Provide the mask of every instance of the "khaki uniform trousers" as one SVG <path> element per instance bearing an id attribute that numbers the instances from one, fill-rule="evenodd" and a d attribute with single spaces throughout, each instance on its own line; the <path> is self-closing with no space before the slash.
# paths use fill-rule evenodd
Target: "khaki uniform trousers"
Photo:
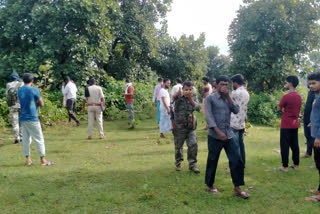
<path id="1" fill-rule="evenodd" d="M 88 136 L 92 136 L 93 132 L 93 127 L 95 118 L 96 119 L 98 127 L 99 134 L 100 136 L 104 136 L 103 127 L 103 114 L 100 106 L 88 106 Z"/>

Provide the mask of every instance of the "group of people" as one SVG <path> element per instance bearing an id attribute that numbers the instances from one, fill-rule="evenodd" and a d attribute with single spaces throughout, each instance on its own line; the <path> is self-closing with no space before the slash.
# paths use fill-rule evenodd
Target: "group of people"
<path id="1" fill-rule="evenodd" d="M 250 97 L 246 88 L 245 79 L 240 73 L 231 77 L 232 93 L 229 92 L 230 79 L 226 76 L 218 77 L 212 87 L 207 77 L 202 78 L 204 86 L 201 94 L 203 102 L 203 112 L 205 116 L 208 132 L 208 155 L 205 176 L 205 183 L 209 192 L 216 195 L 220 193 L 215 184 L 216 172 L 221 150 L 224 149 L 229 160 L 229 166 L 235 195 L 245 199 L 249 198 L 249 194 L 241 190 L 240 186 L 244 185 L 244 172 L 246 161 L 244 138 L 247 116 L 247 108 Z M 159 125 L 160 137 L 165 138 L 164 133 L 172 131 L 174 137 L 175 153 L 175 165 L 176 171 L 182 171 L 183 151 L 183 145 L 185 140 L 188 148 L 187 155 L 189 169 L 195 173 L 200 173 L 197 163 L 197 157 L 198 147 L 196 134 L 197 124 L 197 119 L 193 111 L 201 111 L 196 91 L 192 81 L 183 82 L 180 78 L 176 78 L 176 83 L 170 94 L 169 89 L 172 82 L 168 79 L 159 78 L 154 90 L 153 104 L 157 106 L 157 121 Z M 26 158 L 26 165 L 30 166 L 34 163 L 30 156 L 30 145 L 32 140 L 35 142 L 42 166 L 52 166 L 54 162 L 46 160 L 44 140 L 38 115 L 38 108 L 44 105 L 39 90 L 33 86 L 33 75 L 29 73 L 24 74 L 20 83 L 18 73 L 11 73 L 10 81 L 7 85 L 7 102 L 10 108 L 10 113 L 15 139 L 14 143 L 23 142 L 23 153 Z M 298 139 L 299 117 L 302 102 L 302 98 L 296 90 L 300 80 L 295 76 L 288 76 L 284 87 L 290 91 L 283 96 L 278 106 L 278 110 L 282 113 L 280 136 L 282 167 L 274 168 L 279 171 L 287 172 L 289 167 L 299 169 L 299 148 Z M 320 175 L 320 71 L 308 75 L 308 85 L 310 89 L 304 113 L 304 126 L 307 145 L 306 158 L 311 157 L 313 147 L 315 163 Z M 102 116 L 105 108 L 105 101 L 102 88 L 96 85 L 95 79 L 91 77 L 85 90 L 82 108 L 84 113 L 88 109 L 88 139 L 92 140 L 94 119 L 97 121 L 100 138 L 105 139 Z M 69 122 L 74 120 L 78 126 L 80 123 L 74 114 L 77 95 L 77 87 L 69 77 L 65 77 L 62 89 L 65 105 L 68 111 Z M 129 114 L 129 125 L 134 121 L 134 88 L 131 82 L 127 79 L 125 93 L 121 94 L 125 97 Z M 316 195 L 305 198 L 310 201 L 320 201 L 320 183 L 318 189 L 311 192 Z M 292 153 L 293 165 L 289 166 L 289 151 L 291 147 Z"/>

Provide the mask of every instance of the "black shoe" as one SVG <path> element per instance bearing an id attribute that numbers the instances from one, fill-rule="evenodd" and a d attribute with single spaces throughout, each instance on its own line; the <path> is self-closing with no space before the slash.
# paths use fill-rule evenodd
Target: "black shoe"
<path id="1" fill-rule="evenodd" d="M 80 122 L 78 121 L 76 125 L 79 126 L 80 126 Z"/>
<path id="2" fill-rule="evenodd" d="M 20 142 L 17 138 L 14 142 L 14 144 L 18 144 Z"/>

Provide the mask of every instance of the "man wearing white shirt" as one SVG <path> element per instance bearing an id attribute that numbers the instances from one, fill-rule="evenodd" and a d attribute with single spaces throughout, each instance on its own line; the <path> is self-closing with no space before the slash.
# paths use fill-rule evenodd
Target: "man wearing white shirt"
<path id="1" fill-rule="evenodd" d="M 231 119 L 230 123 L 234 133 L 234 140 L 238 143 L 240 150 L 241 158 L 245 168 L 246 157 L 245 152 L 244 137 L 244 133 L 246 125 L 245 124 L 247 116 L 247 106 L 250 98 L 249 94 L 244 86 L 245 82 L 244 78 L 241 74 L 237 74 L 237 75 L 232 76 L 231 81 L 232 79 L 232 84 L 233 90 L 231 94 L 231 98 L 234 104 L 235 104 L 239 105 L 240 109 L 238 113 L 239 114 L 235 114 L 231 113 Z"/>
<path id="2" fill-rule="evenodd" d="M 176 78 L 176 85 L 174 86 L 173 87 L 171 91 L 171 101 L 173 101 L 174 96 L 178 93 L 176 92 L 182 91 L 182 82 L 181 78 Z"/>
<path id="3" fill-rule="evenodd" d="M 74 113 L 75 112 L 76 102 L 76 97 L 77 89 L 76 85 L 72 82 L 69 76 L 66 76 L 63 83 L 62 88 L 62 92 L 65 97 L 66 95 L 66 107 L 68 111 L 69 117 L 69 121 L 70 123 L 73 118 L 77 124 L 78 127 L 80 124 L 79 120 L 76 117 Z"/>
<path id="4" fill-rule="evenodd" d="M 160 125 L 160 136 L 161 138 L 165 138 L 165 137 L 164 133 L 172 130 L 172 126 L 170 118 L 170 96 L 168 90 L 170 86 L 171 82 L 169 79 L 164 79 L 163 83 L 165 87 L 160 90 Z"/>
<path id="5" fill-rule="evenodd" d="M 158 79 L 158 83 L 155 87 L 154 89 L 153 100 L 152 99 L 153 103 L 153 106 L 157 105 L 157 122 L 159 125 L 160 119 L 160 93 L 159 93 L 162 87 L 163 83 L 163 79 L 159 77 Z"/>

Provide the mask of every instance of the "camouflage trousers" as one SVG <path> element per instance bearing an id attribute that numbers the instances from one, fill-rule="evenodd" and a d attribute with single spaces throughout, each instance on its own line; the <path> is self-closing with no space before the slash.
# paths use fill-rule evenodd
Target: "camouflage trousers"
<path id="1" fill-rule="evenodd" d="M 175 164 L 176 166 L 180 164 L 183 160 L 183 147 L 185 140 L 188 148 L 187 154 L 187 157 L 189 165 L 189 168 L 196 167 L 197 163 L 197 158 L 198 146 L 197 142 L 196 131 L 183 128 L 175 128 L 173 133 L 174 133 L 175 154 Z"/>
<path id="2" fill-rule="evenodd" d="M 11 121 L 13 132 L 13 133 L 15 140 L 19 140 L 22 139 L 22 135 L 21 128 L 19 123 L 19 119 L 20 109 L 10 107 L 10 115 Z"/>

